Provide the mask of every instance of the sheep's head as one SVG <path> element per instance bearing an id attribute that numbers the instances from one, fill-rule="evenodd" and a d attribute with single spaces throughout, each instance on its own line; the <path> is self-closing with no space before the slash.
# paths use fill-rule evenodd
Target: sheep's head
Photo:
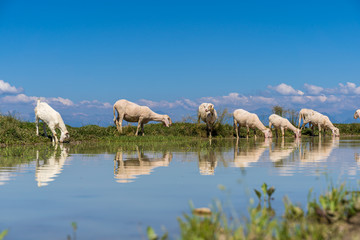
<path id="1" fill-rule="evenodd" d="M 164 126 L 168 127 L 172 125 L 172 121 L 170 117 L 168 115 L 164 115 L 162 122 L 163 122 Z"/>
<path id="2" fill-rule="evenodd" d="M 354 114 L 354 119 L 356 119 L 360 117 L 359 114 L 360 110 L 356 110 Z"/>
<path id="3" fill-rule="evenodd" d="M 215 105 L 211 104 L 209 106 L 209 111 L 212 113 L 214 113 L 214 106 Z"/>
<path id="4" fill-rule="evenodd" d="M 338 137 L 340 136 L 339 129 L 335 127 L 332 129 L 332 132 L 333 136 Z"/>
<path id="5" fill-rule="evenodd" d="M 208 112 L 209 112 L 213 113 L 214 111 L 214 105 L 212 104 L 208 104 L 205 109 L 206 114 Z"/>
<path id="6" fill-rule="evenodd" d="M 61 132 L 60 141 L 62 143 L 71 136 L 69 134 L 66 130 L 66 132 Z"/>
<path id="7" fill-rule="evenodd" d="M 266 129 L 264 133 L 266 139 L 267 138 L 272 138 L 272 133 L 271 129 Z"/>
<path id="8" fill-rule="evenodd" d="M 301 138 L 301 130 L 299 129 L 297 129 L 295 133 L 295 138 Z"/>

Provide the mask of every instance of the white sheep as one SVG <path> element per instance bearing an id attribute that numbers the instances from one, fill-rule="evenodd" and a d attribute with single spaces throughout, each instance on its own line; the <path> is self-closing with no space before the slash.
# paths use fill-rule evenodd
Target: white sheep
<path id="1" fill-rule="evenodd" d="M 198 123 L 200 123 L 200 119 L 206 123 L 207 127 L 208 134 L 211 139 L 212 136 L 212 132 L 214 125 L 215 122 L 217 118 L 217 113 L 215 109 L 213 104 L 209 103 L 203 103 L 199 106 L 198 111 Z"/>
<path id="2" fill-rule="evenodd" d="M 284 137 L 284 130 L 288 129 L 294 132 L 296 138 L 300 138 L 301 136 L 301 130 L 293 126 L 289 121 L 289 120 L 278 115 L 274 114 L 273 114 L 269 116 L 269 127 L 271 130 L 272 126 L 274 126 L 276 133 L 276 137 L 277 135 L 277 129 L 281 129 L 282 137 Z"/>
<path id="3" fill-rule="evenodd" d="M 333 125 L 328 117 L 320 113 L 316 112 L 314 114 L 309 117 L 309 121 L 313 124 L 312 129 L 313 130 L 314 125 L 318 127 L 319 131 L 319 134 L 321 134 L 321 130 L 324 129 L 324 131 L 329 128 L 332 132 L 333 136 L 338 137 L 340 136 L 339 131 L 340 130 Z"/>
<path id="4" fill-rule="evenodd" d="M 162 122 L 168 128 L 172 123 L 171 119 L 168 115 L 164 115 L 158 114 L 152 111 L 149 107 L 145 106 L 141 106 L 132 102 L 128 101 L 124 99 L 121 99 L 116 102 L 113 107 L 114 122 L 119 132 L 122 133 L 122 121 L 124 120 L 128 122 L 138 122 L 137 129 L 135 135 L 138 135 L 139 129 L 141 126 L 142 134 L 144 136 L 144 125 L 150 121 L 155 121 Z M 115 111 L 117 112 L 118 116 L 116 117 Z"/>
<path id="5" fill-rule="evenodd" d="M 300 110 L 299 115 L 299 121 L 298 128 L 302 129 L 305 125 L 309 123 L 309 128 L 311 123 L 310 122 L 309 117 L 315 113 L 319 113 L 317 111 L 310 109 L 308 109 L 304 108 Z M 302 119 L 303 121 L 303 123 L 301 127 L 300 128 L 301 121 Z"/>
<path id="6" fill-rule="evenodd" d="M 354 115 L 354 119 L 360 118 L 360 109 L 359 109 L 355 111 Z"/>
<path id="7" fill-rule="evenodd" d="M 239 135 L 240 127 L 246 127 L 247 129 L 247 138 L 249 135 L 249 128 L 250 128 L 254 129 L 255 139 L 256 137 L 256 127 L 264 133 L 265 138 L 272 138 L 272 134 L 271 129 L 268 128 L 264 126 L 256 114 L 248 112 L 248 111 L 242 109 L 238 109 L 233 112 L 234 129 L 235 128 L 237 138 L 239 138 Z"/>
<path id="8" fill-rule="evenodd" d="M 43 120 L 43 127 L 45 135 L 46 136 L 47 136 L 45 123 L 47 124 L 52 133 L 52 142 L 57 144 L 58 140 L 56 130 L 56 128 L 60 129 L 61 133 L 60 140 L 61 144 L 66 139 L 70 137 L 61 115 L 51 107 L 45 102 L 41 102 L 39 98 L 37 101 L 37 105 L 34 110 L 35 114 L 36 126 L 36 135 L 39 136 L 39 120 Z"/>

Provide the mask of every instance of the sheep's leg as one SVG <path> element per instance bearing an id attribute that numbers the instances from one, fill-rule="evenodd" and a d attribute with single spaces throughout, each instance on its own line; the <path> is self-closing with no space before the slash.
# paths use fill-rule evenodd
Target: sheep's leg
<path id="1" fill-rule="evenodd" d="M 210 135 L 212 134 L 211 131 L 211 126 L 208 122 L 207 125 L 207 134 L 209 138 L 213 137 Z"/>
<path id="2" fill-rule="evenodd" d="M 43 123 L 43 128 L 45 136 L 48 137 L 46 130 L 46 126 L 44 120 Z"/>
<path id="3" fill-rule="evenodd" d="M 140 118 L 138 122 L 137 130 L 136 131 L 135 136 L 137 136 L 139 131 L 140 126 L 141 128 L 142 120 L 144 119 Z"/>
<path id="4" fill-rule="evenodd" d="M 58 143 L 58 140 L 55 128 L 56 127 L 50 126 L 49 127 L 52 133 L 53 137 L 52 138 L 52 142 L 54 143 Z"/>
<path id="5" fill-rule="evenodd" d="M 249 127 L 247 126 L 246 125 L 247 129 L 247 139 L 249 136 Z"/>
<path id="6" fill-rule="evenodd" d="M 321 125 L 319 124 L 318 123 L 319 135 L 321 135 Z"/>
<path id="7" fill-rule="evenodd" d="M 35 120 L 36 126 L 36 136 L 39 136 L 39 125 L 38 127 L 39 123 L 39 119 L 40 118 L 36 117 L 36 122 Z"/>
<path id="8" fill-rule="evenodd" d="M 312 132 L 312 136 L 314 136 L 314 125 L 311 126 Z"/>
<path id="9" fill-rule="evenodd" d="M 118 116 L 116 122 L 116 126 L 120 134 L 121 132 L 122 134 L 122 124 L 124 116 L 124 114 L 118 114 Z"/>
<path id="10" fill-rule="evenodd" d="M 275 130 L 276 138 L 278 138 L 278 129 L 276 127 Z"/>
<path id="11" fill-rule="evenodd" d="M 282 137 L 284 137 L 284 128 L 282 126 L 281 129 Z"/>
<path id="12" fill-rule="evenodd" d="M 308 123 L 304 118 L 303 123 L 304 124 L 302 124 L 300 129 L 304 129 L 302 128 Z M 309 126 L 310 128 L 310 123 Z"/>
<path id="13" fill-rule="evenodd" d="M 311 125 L 311 121 L 310 123 L 309 119 L 304 118 L 303 123 L 300 129 L 302 130 L 305 125 L 308 124 L 310 129 Z"/>
<path id="14" fill-rule="evenodd" d="M 256 134 L 256 129 L 254 127 L 254 135 L 255 141 L 257 137 Z"/>
<path id="15" fill-rule="evenodd" d="M 233 125 L 235 129 L 237 139 L 239 139 L 239 134 L 240 126 L 237 125 L 237 122 L 234 118 L 234 125 Z"/>
<path id="16" fill-rule="evenodd" d="M 142 123 L 141 126 L 142 136 L 144 136 L 144 123 Z"/>

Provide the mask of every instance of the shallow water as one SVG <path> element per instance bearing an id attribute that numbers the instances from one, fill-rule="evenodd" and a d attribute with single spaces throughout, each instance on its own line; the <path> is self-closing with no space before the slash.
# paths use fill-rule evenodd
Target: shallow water
<path id="1" fill-rule="evenodd" d="M 133 150 L 123 150 L 121 145 L 101 148 L 61 145 L 56 148 L 50 147 L 44 150 L 35 151 L 25 159 L 0 158 L 0 230 L 9 229 L 9 233 L 6 239 L 65 239 L 72 231 L 71 223 L 76 222 L 78 226 L 77 239 L 146 239 L 146 226 L 152 226 L 160 234 L 162 225 L 174 236 L 179 232 L 176 217 L 189 212 L 189 199 L 197 207 L 210 206 L 214 199 L 220 199 L 226 207 L 231 208 L 241 215 L 246 213 L 250 197 L 255 198 L 253 188 L 259 189 L 263 182 L 275 187 L 273 206 L 279 212 L 283 207 L 282 199 L 286 194 L 294 203 L 306 204 L 308 191 L 312 188 L 316 196 L 324 192 L 329 184 L 347 182 L 348 186 L 356 186 L 360 169 L 360 138 L 337 138 L 325 137 L 323 138 L 303 138 L 300 142 L 292 139 L 266 141 L 250 139 L 242 139 L 237 143 L 233 140 L 220 140 L 228 142 L 222 147 L 210 147 L 187 150 L 166 148 L 159 150 L 150 150 L 134 146 Z M 225 186 L 226 190 L 220 190 L 219 185 Z"/>

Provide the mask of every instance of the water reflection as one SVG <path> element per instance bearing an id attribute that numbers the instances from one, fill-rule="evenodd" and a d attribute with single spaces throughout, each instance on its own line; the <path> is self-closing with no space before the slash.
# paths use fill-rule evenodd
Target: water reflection
<path id="1" fill-rule="evenodd" d="M 214 175 L 216 166 L 217 166 L 217 157 L 215 151 L 212 149 L 209 150 L 204 152 L 200 151 L 198 153 L 198 163 L 199 171 L 201 175 Z"/>
<path id="2" fill-rule="evenodd" d="M 168 166 L 172 159 L 172 153 L 168 151 L 164 152 L 161 157 L 154 156 L 150 157 L 144 154 L 143 150 L 136 146 L 136 152 L 135 157 L 133 152 L 129 153 L 124 151 L 120 148 L 116 154 L 114 161 L 114 176 L 117 180 L 116 181 L 120 183 L 127 183 L 131 182 L 135 179 L 140 175 L 148 175 L 152 172 L 154 168 L 159 167 Z"/>
<path id="3" fill-rule="evenodd" d="M 269 157 L 271 161 L 277 163 L 281 163 L 290 157 L 294 158 L 295 151 L 298 150 L 300 145 L 301 141 L 299 138 L 295 138 L 292 142 L 287 142 L 285 145 L 285 139 L 281 137 L 281 141 L 276 141 L 273 146 L 269 148 Z"/>
<path id="4" fill-rule="evenodd" d="M 339 137 L 334 137 L 330 138 L 313 138 L 309 141 L 305 142 L 301 145 L 300 154 L 300 160 L 305 163 L 308 162 L 314 163 L 318 162 L 322 162 L 328 159 L 330 155 L 334 148 L 337 148 L 339 145 Z"/>
<path id="5" fill-rule="evenodd" d="M 61 173 L 64 165 L 69 155 L 68 152 L 68 148 L 66 147 L 62 144 L 58 145 L 55 145 L 55 149 L 53 151 L 50 155 L 50 157 L 44 157 L 44 160 L 40 160 L 39 157 L 39 151 L 36 152 L 36 161 L 35 178 L 37 182 L 38 187 L 48 186 L 49 182 L 54 181 L 55 177 Z M 58 148 L 60 149 L 60 153 L 58 153 Z"/>
<path id="6" fill-rule="evenodd" d="M 269 153 L 271 161 L 275 162 L 275 166 L 277 169 L 276 174 L 282 176 L 292 176 L 295 172 L 299 172 L 303 171 L 307 174 L 313 175 L 317 175 L 322 172 L 327 170 L 324 168 L 318 168 L 320 163 L 328 162 L 330 157 L 333 150 L 339 146 L 339 137 L 325 138 L 320 138 L 311 138 L 306 141 L 299 141 L 295 140 L 294 142 L 281 142 L 276 143 L 273 149 L 270 149 Z"/>
<path id="7" fill-rule="evenodd" d="M 13 171 L 14 172 L 16 172 L 12 169 L 6 169 L 2 168 L 1 170 L 0 168 L 0 185 L 4 185 L 5 184 L 9 181 L 11 180 L 11 179 L 14 175 Z"/>
<path id="8" fill-rule="evenodd" d="M 233 163 L 234 167 L 250 167 L 252 163 L 258 162 L 261 157 L 265 151 L 269 146 L 271 143 L 271 139 L 265 138 L 265 142 L 259 142 L 246 139 L 244 144 L 244 142 L 240 143 L 239 145 L 239 140 L 236 141 L 236 145 L 234 151 L 234 159 Z"/>

